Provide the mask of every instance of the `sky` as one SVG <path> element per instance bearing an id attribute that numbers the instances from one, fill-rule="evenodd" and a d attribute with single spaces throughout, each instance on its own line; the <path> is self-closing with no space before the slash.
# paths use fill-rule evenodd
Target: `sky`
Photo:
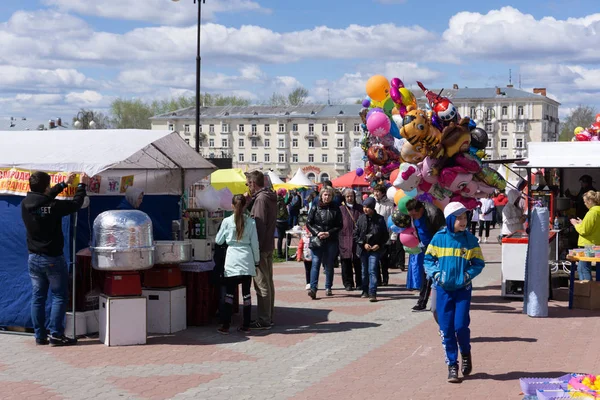
<path id="1" fill-rule="evenodd" d="M 407 87 L 413 87 L 418 79 L 431 88 L 507 86 L 510 69 L 514 86 L 530 91 L 535 87 L 547 87 L 548 96 L 560 102 L 560 115 L 562 119 L 578 104 L 592 105 L 600 111 L 600 13 L 594 13 L 597 0 L 443 1 L 404 0 L 206 0 L 201 9 L 202 92 L 240 96 L 257 103 L 264 102 L 275 92 L 285 95 L 300 86 L 308 89 L 310 102 L 352 102 L 365 96 L 365 82 L 374 74 L 401 78 Z M 106 112 L 114 98 L 159 100 L 195 94 L 195 76 L 197 5 L 191 0 L 1 0 L 0 12 L 0 118 L 22 117 L 43 119 L 61 117 L 68 122 L 81 107 Z"/>

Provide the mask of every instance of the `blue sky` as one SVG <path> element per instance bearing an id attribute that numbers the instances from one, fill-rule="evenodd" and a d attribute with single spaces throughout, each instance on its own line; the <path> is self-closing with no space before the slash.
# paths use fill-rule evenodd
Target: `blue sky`
<path id="1" fill-rule="evenodd" d="M 549 96 L 562 103 L 561 116 L 579 104 L 589 104 L 599 108 L 600 82 L 600 14 L 594 14 L 595 2 L 590 0 L 510 1 L 335 0 L 278 1 L 274 0 L 207 0 L 203 6 L 202 61 L 202 91 L 243 96 L 254 102 L 264 102 L 274 91 L 285 95 L 298 86 L 307 87 L 312 102 L 326 102 L 328 95 L 335 102 L 352 101 L 364 95 L 364 83 L 373 74 L 401 77 L 409 87 L 418 79 L 430 87 L 486 87 L 507 85 L 510 68 L 515 86 L 521 81 L 523 90 L 531 91 L 533 87 L 547 87 Z M 147 101 L 194 93 L 196 9 L 192 0 L 144 0 L 4 0 L 0 5 L 0 47 L 0 117 L 21 116 L 44 118 L 61 116 L 68 120 L 81 107 L 106 111 L 114 98 L 140 98 Z"/>

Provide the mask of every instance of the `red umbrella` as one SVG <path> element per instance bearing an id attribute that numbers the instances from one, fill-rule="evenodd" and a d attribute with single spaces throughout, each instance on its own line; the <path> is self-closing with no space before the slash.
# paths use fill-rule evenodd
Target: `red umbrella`
<path id="1" fill-rule="evenodd" d="M 351 171 L 337 178 L 332 180 L 333 187 L 369 187 L 370 183 L 365 180 L 365 175 L 360 176 L 360 177 L 356 175 L 356 171 Z"/>

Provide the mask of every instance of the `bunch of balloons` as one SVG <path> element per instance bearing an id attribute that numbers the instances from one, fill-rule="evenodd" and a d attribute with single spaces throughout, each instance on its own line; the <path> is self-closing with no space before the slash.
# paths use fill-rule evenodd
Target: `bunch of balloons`
<path id="1" fill-rule="evenodd" d="M 504 178 L 491 168 L 482 164 L 489 135 L 468 118 L 462 118 L 451 100 L 427 89 L 421 82 L 416 82 L 428 101 L 423 110 L 419 108 L 414 95 L 398 77 L 389 81 L 384 76 L 376 75 L 369 79 L 366 85 L 367 96 L 362 103 L 363 107 L 360 113 L 363 132 L 362 148 L 365 153 L 365 166 L 361 172 L 372 185 L 385 184 L 389 186 L 387 195 L 400 207 L 401 200 L 414 198 L 431 203 L 442 209 L 451 201 L 459 202 L 469 209 L 474 209 L 481 203 L 477 200 L 497 190 L 504 191 L 506 184 Z M 391 224 L 390 229 L 403 228 L 399 225 Z"/>
<path id="2" fill-rule="evenodd" d="M 574 136 L 571 141 L 600 141 L 600 113 L 595 116 L 595 122 L 588 127 L 589 128 L 584 128 L 580 126 L 576 127 L 574 131 Z"/>

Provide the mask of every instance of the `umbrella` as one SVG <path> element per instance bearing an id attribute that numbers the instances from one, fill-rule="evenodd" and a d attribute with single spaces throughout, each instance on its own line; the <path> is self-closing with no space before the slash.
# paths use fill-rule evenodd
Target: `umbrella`
<path id="1" fill-rule="evenodd" d="M 364 175 L 360 177 L 356 175 L 356 171 L 351 171 L 337 178 L 332 180 L 333 187 L 369 187 L 370 183 L 366 181 Z"/>
<path id="2" fill-rule="evenodd" d="M 233 169 L 221 169 L 214 172 L 210 175 L 210 182 L 212 187 L 218 190 L 225 188 L 229 188 L 229 189 L 233 195 L 246 193 L 248 189 L 246 185 L 246 177 L 242 169 L 237 168 Z"/>

